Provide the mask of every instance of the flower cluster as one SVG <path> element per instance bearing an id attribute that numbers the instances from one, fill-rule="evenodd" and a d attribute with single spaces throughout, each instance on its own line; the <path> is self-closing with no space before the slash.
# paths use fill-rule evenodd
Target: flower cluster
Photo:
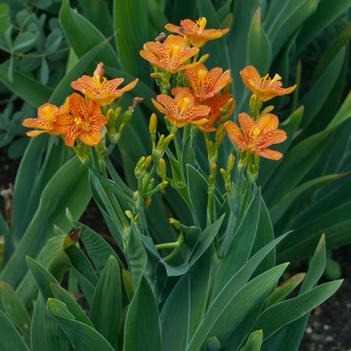
<path id="1" fill-rule="evenodd" d="M 233 98 L 228 89 L 231 83 L 231 75 L 229 70 L 224 72 L 222 68 L 218 67 L 208 70 L 203 63 L 209 55 L 200 56 L 200 49 L 207 41 L 220 38 L 227 33 L 229 29 L 205 29 L 207 19 L 201 18 L 195 22 L 190 20 L 182 20 L 180 27 L 169 23 L 164 27 L 177 35 L 171 34 L 162 42 L 158 41 L 145 43 L 140 53 L 143 58 L 151 63 L 154 69 L 152 76 L 156 81 L 162 93 L 152 100 L 154 105 L 168 120 L 171 124 L 179 128 L 190 124 L 195 125 L 204 132 L 212 132 L 216 130 L 216 125 L 220 120 L 222 108 L 227 110 L 227 115 L 233 113 L 234 103 Z"/>
<path id="2" fill-rule="evenodd" d="M 287 136 L 283 130 L 278 129 L 279 124 L 279 120 L 277 116 L 268 112 L 273 110 L 274 106 L 269 106 L 261 111 L 262 103 L 270 100 L 278 96 L 289 94 L 295 90 L 296 85 L 286 88 L 282 88 L 281 78 L 277 73 L 272 80 L 268 74 L 262 77 L 253 66 L 248 66 L 239 72 L 244 84 L 252 93 L 250 101 L 250 108 L 251 116 L 246 113 L 240 113 L 238 117 L 240 125 L 240 128 L 235 122 L 227 121 L 224 125 L 228 135 L 231 140 L 240 150 L 269 159 L 278 160 L 282 157 L 282 153 L 268 149 L 269 146 L 280 143 L 286 140 Z"/>
<path id="3" fill-rule="evenodd" d="M 123 93 L 132 90 L 136 85 L 138 81 L 137 79 L 128 84 L 122 88 L 117 89 L 124 81 L 123 77 L 110 80 L 106 79 L 103 63 L 99 63 L 92 77 L 84 75 L 77 80 L 71 83 L 72 87 L 80 93 L 73 93 L 67 97 L 63 105 L 60 107 L 50 103 L 46 103 L 38 108 L 37 118 L 26 118 L 23 123 L 24 127 L 35 128 L 34 130 L 27 132 L 27 136 L 34 137 L 44 133 L 63 136 L 67 146 L 71 147 L 75 145 L 76 139 L 88 146 L 95 146 L 101 141 L 106 125 L 110 122 L 108 117 L 103 113 L 107 110 L 105 107 L 121 97 Z"/>
<path id="4" fill-rule="evenodd" d="M 245 85 L 253 93 L 250 102 L 250 110 L 251 116 L 246 113 L 239 113 L 240 128 L 234 121 L 227 121 L 233 113 L 235 102 L 230 90 L 232 80 L 230 71 L 217 67 L 208 70 L 204 64 L 208 57 L 207 53 L 200 57 L 200 50 L 208 41 L 220 38 L 227 33 L 229 29 L 205 29 L 207 21 L 204 17 L 194 22 L 188 19 L 181 21 L 180 26 L 168 24 L 164 27 L 173 34 L 167 36 L 164 41 L 147 42 L 140 52 L 141 56 L 152 64 L 154 71 L 151 75 L 160 88 L 161 94 L 151 101 L 173 126 L 180 128 L 190 124 L 195 126 L 203 132 L 211 132 L 218 131 L 218 126 L 224 127 L 229 137 L 234 144 L 245 156 L 247 152 L 252 155 L 277 160 L 283 156 L 280 152 L 268 149 L 271 145 L 283 142 L 286 138 L 286 133 L 278 128 L 279 122 L 278 117 L 271 113 L 273 106 L 261 110 L 263 103 L 275 97 L 290 94 L 297 87 L 282 88 L 281 78 L 277 73 L 272 80 L 268 74 L 262 77 L 253 66 L 247 66 L 240 73 Z"/>

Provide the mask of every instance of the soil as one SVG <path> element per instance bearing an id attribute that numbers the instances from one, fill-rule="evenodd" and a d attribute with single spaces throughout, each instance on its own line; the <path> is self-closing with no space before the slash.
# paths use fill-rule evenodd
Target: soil
<path id="1" fill-rule="evenodd" d="M 350 348 L 351 351 L 351 250 L 351 246 L 337 250 L 332 257 L 341 265 L 344 281 L 339 291 L 331 298 L 313 312 L 301 346 L 299 351 L 346 351 Z M 7 189 L 13 184 L 18 167 L 19 160 L 10 160 L 7 156 L 7 150 L 3 148 L 0 151 L 0 190 Z M 114 246 L 104 221 L 99 210 L 92 201 L 80 220 L 99 233 Z M 0 210 L 4 211 L 4 201 L 0 197 Z"/>

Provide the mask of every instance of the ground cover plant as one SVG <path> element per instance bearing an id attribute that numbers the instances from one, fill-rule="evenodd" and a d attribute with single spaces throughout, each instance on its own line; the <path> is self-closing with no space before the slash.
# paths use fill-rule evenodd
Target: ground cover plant
<path id="1" fill-rule="evenodd" d="M 185 5 L 182 1 L 115 1 L 112 9 L 103 1 L 97 7 L 87 0 L 79 2 L 85 18 L 72 9 L 69 1 L 63 1 L 59 15 L 60 25 L 71 48 L 65 76 L 50 86 L 13 66 L 16 49 L 2 66 L 1 82 L 38 111 L 23 121 L 31 140 L 22 159 L 7 212 L 0 222 L 4 252 L 1 289 L 2 307 L 1 324 L 9 337 L 1 339 L 3 349 L 112 350 L 298 350 L 311 311 L 335 292 L 342 282 L 338 280 L 317 285 L 328 261 L 327 249 L 349 244 L 348 192 L 350 94 L 345 96 L 349 34 L 347 24 L 319 61 L 307 92 L 302 92 L 304 68 L 297 60 L 304 48 L 330 23 L 348 10 L 350 1 L 341 1 L 332 9 L 326 2 L 299 1 L 299 6 L 288 1 L 282 8 L 278 2 L 200 1 Z M 79 220 L 92 197 L 110 230 L 109 242 Z M 284 273 L 287 260 L 307 259 L 309 270 L 290 276 Z"/>

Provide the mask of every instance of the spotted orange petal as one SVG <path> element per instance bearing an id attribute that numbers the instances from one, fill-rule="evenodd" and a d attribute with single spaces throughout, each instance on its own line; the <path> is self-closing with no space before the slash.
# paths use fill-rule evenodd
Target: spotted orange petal
<path id="1" fill-rule="evenodd" d="M 226 121 L 228 122 L 224 123 L 224 127 L 228 135 L 231 140 L 239 149 L 243 149 L 245 146 L 245 141 L 244 137 L 240 128 L 235 122 L 231 121 Z"/>
<path id="2" fill-rule="evenodd" d="M 258 151 L 259 155 L 262 157 L 273 160 L 278 160 L 282 158 L 283 154 L 281 152 L 269 149 L 265 148 L 267 149 L 262 149 Z"/>
<path id="3" fill-rule="evenodd" d="M 240 125 L 244 132 L 248 135 L 253 127 L 254 127 L 254 122 L 253 120 L 247 113 L 243 112 L 241 113 L 239 113 L 238 118 Z"/>
<path id="4" fill-rule="evenodd" d="M 273 114 L 267 113 L 260 117 L 259 117 L 255 123 L 255 127 L 256 126 L 264 133 L 277 129 L 279 125 L 279 120 L 277 116 Z"/>
<path id="5" fill-rule="evenodd" d="M 79 134 L 78 138 L 85 144 L 89 146 L 93 146 L 97 145 L 100 141 L 102 137 L 102 131 L 100 130 L 91 130 L 88 132 L 83 132 Z"/>

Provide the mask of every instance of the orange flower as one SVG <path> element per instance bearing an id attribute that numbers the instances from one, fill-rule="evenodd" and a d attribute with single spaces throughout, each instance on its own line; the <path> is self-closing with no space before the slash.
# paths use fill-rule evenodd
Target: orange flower
<path id="1" fill-rule="evenodd" d="M 201 17 L 200 19 L 195 22 L 189 19 L 182 20 L 179 26 L 170 23 L 165 25 L 165 28 L 169 31 L 180 35 L 185 37 L 194 47 L 201 47 L 209 41 L 221 38 L 224 35 L 229 32 L 229 28 L 223 29 L 204 29 L 207 23 L 207 19 L 205 17 Z"/>
<path id="2" fill-rule="evenodd" d="M 207 123 L 208 119 L 207 117 L 210 112 L 210 107 L 205 105 L 197 105 L 195 97 L 191 93 L 189 89 L 185 88 L 173 88 L 172 90 L 173 98 L 164 94 L 158 95 L 156 100 L 152 99 L 153 104 L 160 112 L 164 114 L 167 119 L 174 125 L 179 128 L 183 127 L 189 124 L 201 125 Z"/>
<path id="3" fill-rule="evenodd" d="M 46 133 L 54 135 L 64 134 L 71 122 L 71 116 L 69 115 L 68 106 L 66 103 L 62 106 L 60 108 L 50 103 L 46 103 L 38 108 L 37 112 L 38 118 L 26 118 L 23 122 L 23 126 L 30 128 L 35 128 L 40 129 L 27 132 L 27 136 L 31 137 L 35 137 L 43 133 Z"/>
<path id="4" fill-rule="evenodd" d="M 240 149 L 260 156 L 269 159 L 278 160 L 282 157 L 282 153 L 267 148 L 272 145 L 280 143 L 286 140 L 287 136 L 285 131 L 278 129 L 279 123 L 278 117 L 273 114 L 266 114 L 260 117 L 255 121 L 246 113 L 240 113 L 238 117 L 240 124 L 240 128 L 235 122 L 227 121 L 224 125 L 227 133 L 232 142 Z"/>
<path id="5" fill-rule="evenodd" d="M 186 71 L 186 76 L 192 88 L 195 97 L 202 101 L 210 98 L 217 94 L 229 83 L 231 79 L 231 75 L 229 69 L 223 73 L 223 69 L 219 67 L 216 67 L 208 71 L 204 64 L 199 64 L 193 68 Z"/>
<path id="6" fill-rule="evenodd" d="M 101 106 L 109 105 L 115 100 L 121 97 L 124 92 L 132 90 L 136 85 L 138 83 L 138 79 L 136 79 L 121 89 L 116 89 L 124 82 L 124 78 L 116 78 L 111 80 L 107 80 L 105 76 L 104 65 L 103 63 L 99 63 L 92 77 L 84 75 L 76 81 L 71 82 L 71 87 L 97 102 Z"/>
<path id="7" fill-rule="evenodd" d="M 107 121 L 106 117 L 101 114 L 100 106 L 92 100 L 85 101 L 83 97 L 76 93 L 74 93 L 68 97 L 68 104 L 72 120 L 71 124 L 65 134 L 65 144 L 70 147 L 74 145 L 76 139 L 78 138 L 80 141 L 89 146 L 94 146 L 98 144 L 102 137 L 104 126 L 106 125 Z"/>
<path id="8" fill-rule="evenodd" d="M 277 74 L 271 79 L 267 73 L 262 78 L 254 66 L 248 66 L 239 72 L 246 87 L 262 101 L 264 102 L 269 100 L 277 96 L 281 96 L 292 93 L 295 89 L 296 85 L 286 88 L 282 87 L 281 77 Z"/>
<path id="9" fill-rule="evenodd" d="M 220 117 L 221 109 L 226 107 L 230 99 L 234 99 L 232 95 L 228 93 L 224 93 L 226 94 L 218 94 L 209 99 L 204 101 L 203 103 L 208 106 L 212 108 L 208 117 L 208 121 L 206 124 L 200 125 L 197 127 L 201 130 L 205 132 L 212 132 L 216 131 L 215 125 L 218 121 Z M 233 113 L 235 105 L 235 101 L 234 100 L 228 112 L 228 116 L 229 116 Z"/>
<path id="10" fill-rule="evenodd" d="M 168 72 L 173 73 L 192 67 L 198 63 L 186 64 L 187 61 L 198 53 L 199 49 L 194 47 L 192 48 L 188 47 L 186 41 L 181 36 L 173 35 L 169 35 L 163 43 L 157 42 L 146 42 L 144 45 L 144 49 L 140 51 L 140 55 L 154 66 L 158 67 Z"/>

